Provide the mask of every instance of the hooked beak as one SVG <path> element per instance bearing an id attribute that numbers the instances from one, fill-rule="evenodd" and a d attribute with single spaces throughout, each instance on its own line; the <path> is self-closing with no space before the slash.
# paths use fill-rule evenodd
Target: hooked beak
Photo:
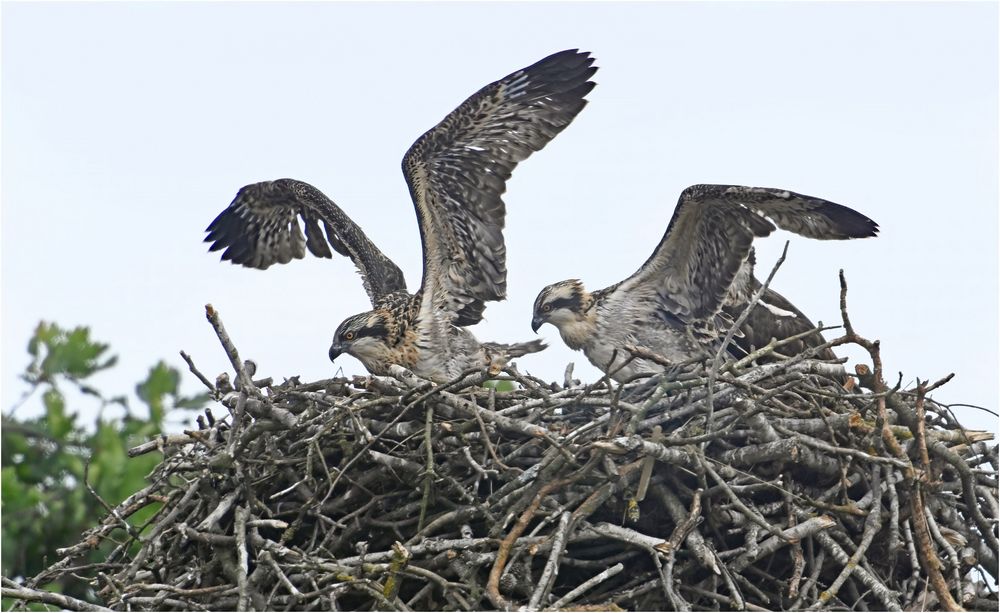
<path id="1" fill-rule="evenodd" d="M 544 317 L 540 315 L 536 315 L 532 318 L 531 327 L 533 332 L 537 333 L 539 329 L 546 321 Z"/>
<path id="2" fill-rule="evenodd" d="M 334 340 L 331 345 L 329 351 L 329 358 L 332 362 L 340 355 L 343 353 L 346 347 L 340 343 L 336 340 Z"/>

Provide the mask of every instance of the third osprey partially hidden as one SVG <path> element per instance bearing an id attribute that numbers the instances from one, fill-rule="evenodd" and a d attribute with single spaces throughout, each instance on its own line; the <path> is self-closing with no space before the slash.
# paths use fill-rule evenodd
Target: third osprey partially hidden
<path id="1" fill-rule="evenodd" d="M 417 214 L 423 250 L 423 279 L 419 291 L 409 295 L 400 269 L 378 249 L 341 209 L 314 186 L 290 178 L 244 186 L 230 205 L 206 228 L 212 251 L 226 248 L 221 258 L 249 267 L 262 268 L 304 257 L 306 248 L 318 257 L 332 257 L 328 242 L 337 252 L 350 257 L 358 268 L 374 309 L 345 319 L 337 329 L 329 353 L 331 360 L 345 352 L 357 357 L 371 373 L 385 374 L 390 364 L 399 364 L 428 379 L 444 382 L 471 368 L 483 368 L 546 347 L 539 341 L 509 345 L 479 342 L 465 327 L 480 322 L 486 302 L 505 298 L 506 287 L 505 245 L 503 240 L 505 183 L 518 163 L 540 149 L 566 127 L 585 106 L 584 96 L 595 86 L 589 79 L 596 71 L 589 53 L 570 50 L 557 53 L 482 88 L 413 144 L 404 157 L 402 166 Z"/>
<path id="2" fill-rule="evenodd" d="M 629 360 L 628 345 L 645 347 L 673 362 L 715 354 L 733 320 L 731 313 L 739 313 L 760 285 L 753 275 L 752 239 L 769 235 L 776 226 L 813 239 L 848 239 L 874 236 L 879 228 L 874 221 L 845 206 L 784 190 L 724 185 L 695 185 L 684 190 L 660 244 L 635 274 L 613 286 L 588 293 L 579 280 L 568 280 L 545 287 L 535 300 L 532 327 L 536 332 L 543 323 L 553 323 L 570 349 L 581 349 L 593 364 L 622 382 L 636 375 L 661 371 L 664 367 L 644 359 Z M 764 346 L 772 337 L 784 338 L 813 328 L 807 318 L 778 293 L 768 290 L 752 312 L 739 342 L 743 348 Z M 812 347 L 822 342 L 818 334 L 804 342 Z M 832 357 L 831 351 L 820 357 Z"/>

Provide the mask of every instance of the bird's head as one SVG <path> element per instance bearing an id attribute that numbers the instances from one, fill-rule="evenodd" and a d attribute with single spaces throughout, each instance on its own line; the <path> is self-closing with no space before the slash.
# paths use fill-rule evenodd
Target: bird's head
<path id="1" fill-rule="evenodd" d="M 535 301 L 531 326 L 533 331 L 537 332 L 544 323 L 550 323 L 557 327 L 561 332 L 566 328 L 585 319 L 587 310 L 591 303 L 591 298 L 579 280 L 571 279 L 550 285 L 541 290 Z"/>
<path id="2" fill-rule="evenodd" d="M 343 353 L 347 353 L 359 359 L 371 371 L 373 364 L 385 362 L 389 349 L 388 339 L 389 333 L 389 324 L 387 315 L 379 311 L 369 311 L 345 319 L 338 327 L 335 333 L 329 351 L 329 355 L 331 362 Z"/>

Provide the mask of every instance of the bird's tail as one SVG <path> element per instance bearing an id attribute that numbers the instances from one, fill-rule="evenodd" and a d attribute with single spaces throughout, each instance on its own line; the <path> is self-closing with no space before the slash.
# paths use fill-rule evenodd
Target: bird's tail
<path id="1" fill-rule="evenodd" d="M 523 356 L 532 353 L 543 351 L 548 346 L 541 340 L 534 340 L 529 342 L 509 344 L 490 344 L 492 352 L 501 353 L 509 358 L 514 358 Z"/>

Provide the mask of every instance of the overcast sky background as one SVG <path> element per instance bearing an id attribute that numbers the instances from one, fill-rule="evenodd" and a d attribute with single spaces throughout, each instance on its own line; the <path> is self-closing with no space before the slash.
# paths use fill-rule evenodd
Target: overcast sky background
<path id="1" fill-rule="evenodd" d="M 26 343 L 39 319 L 89 327 L 120 356 L 120 365 L 93 382 L 110 395 L 129 391 L 161 357 L 184 370 L 186 391 L 200 391 L 176 352 L 184 348 L 210 378 L 230 367 L 204 315 L 204 303 L 215 305 L 243 357 L 257 361 L 259 376 L 318 378 L 364 370 L 348 355 L 331 365 L 326 355 L 333 330 L 344 317 L 370 308 L 360 281 L 348 259 L 297 261 L 262 272 L 221 264 L 202 242 L 204 228 L 245 183 L 288 176 L 312 182 L 338 203 L 401 268 L 412 290 L 420 284 L 421 256 L 416 219 L 398 163 L 411 143 L 478 88 L 560 49 L 592 50 L 599 67 L 589 105 L 563 134 L 516 169 L 507 193 L 508 301 L 491 304 L 474 332 L 481 340 L 529 341 L 532 302 L 541 286 L 575 276 L 594 290 L 631 275 L 658 243 L 682 188 L 698 182 L 780 187 L 850 205 L 882 225 L 879 239 L 826 243 L 795 237 L 773 286 L 815 320 L 839 323 L 837 270 L 846 269 L 851 317 L 860 334 L 881 340 L 887 377 L 936 379 L 954 371 L 957 377 L 936 395 L 940 401 L 998 407 L 998 4 L 798 3 L 197 4 L 4 4 L 2 11 L 2 404 L 8 411 L 25 389 L 17 377 L 27 362 Z M 521 368 L 546 379 L 560 380 L 567 361 L 576 361 L 576 374 L 591 381 L 598 373 L 548 325 L 541 330 L 551 349 L 519 360 Z M 788 235 L 780 232 L 758 243 L 758 276 L 765 277 Z M 956 406 L 958 417 L 970 427 L 997 429 L 994 416 Z"/>

